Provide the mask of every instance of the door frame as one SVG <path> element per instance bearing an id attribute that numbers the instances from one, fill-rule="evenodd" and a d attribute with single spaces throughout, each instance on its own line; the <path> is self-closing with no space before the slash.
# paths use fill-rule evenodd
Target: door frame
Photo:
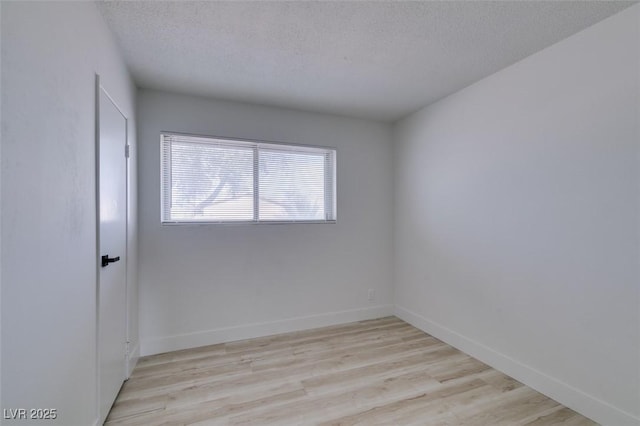
<path id="1" fill-rule="evenodd" d="M 123 377 L 127 380 L 130 376 L 129 366 L 130 356 L 130 323 L 129 270 L 129 254 L 130 210 L 130 190 L 129 119 L 114 99 L 102 84 L 100 75 L 96 72 L 95 77 L 95 177 L 96 234 L 95 269 L 96 273 L 95 294 L 95 305 L 96 311 L 95 332 L 96 338 L 95 342 L 96 382 L 96 425 L 98 425 L 103 413 L 100 413 L 101 402 L 100 337 L 100 274 L 101 267 L 100 234 L 100 98 L 101 94 L 105 95 L 123 117 L 125 121 L 125 144 L 124 148 L 125 168 L 125 250 L 123 257 L 125 272 L 125 341 L 123 363 L 122 367 L 124 372 Z"/>

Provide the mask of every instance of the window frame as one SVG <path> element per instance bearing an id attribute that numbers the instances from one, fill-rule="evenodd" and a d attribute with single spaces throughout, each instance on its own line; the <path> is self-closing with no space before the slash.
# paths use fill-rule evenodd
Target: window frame
<path id="1" fill-rule="evenodd" d="M 160 131 L 160 221 L 162 226 L 187 225 L 253 225 L 276 224 L 337 224 L 337 147 L 315 145 L 253 139 L 225 137 L 170 131 Z M 253 203 L 254 218 L 249 220 L 178 220 L 165 218 L 165 180 L 164 165 L 165 161 L 164 136 L 190 137 L 216 140 L 226 145 L 238 147 L 250 147 L 254 150 Z M 332 219 L 302 220 L 271 220 L 259 219 L 259 173 L 255 173 L 259 168 L 259 149 L 262 144 L 267 150 L 271 148 L 277 150 L 278 146 L 289 148 L 280 151 L 301 152 L 310 152 L 317 153 L 319 149 L 331 154 L 331 161 L 330 166 L 332 173 L 331 179 L 332 187 L 331 195 L 326 193 L 327 178 L 326 169 L 329 163 L 325 162 L 325 211 L 328 203 L 327 198 L 331 198 L 330 206 L 332 211 Z"/>

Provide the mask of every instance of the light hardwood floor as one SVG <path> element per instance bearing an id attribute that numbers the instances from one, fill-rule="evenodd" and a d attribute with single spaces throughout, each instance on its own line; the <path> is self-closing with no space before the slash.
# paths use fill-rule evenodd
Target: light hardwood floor
<path id="1" fill-rule="evenodd" d="M 379 319 L 149 356 L 140 360 L 131 377 L 124 385 L 107 419 L 106 425 L 439 425 L 480 425 L 484 426 L 513 425 L 591 425 L 595 423 L 505 375 L 394 317 Z"/>

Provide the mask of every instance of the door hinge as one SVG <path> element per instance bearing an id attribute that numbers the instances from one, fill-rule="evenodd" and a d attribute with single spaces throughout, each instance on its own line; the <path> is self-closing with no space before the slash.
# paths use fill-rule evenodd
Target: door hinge
<path id="1" fill-rule="evenodd" d="M 126 145 L 125 146 L 125 157 L 128 158 L 130 157 L 130 145 L 128 144 Z"/>
<path id="2" fill-rule="evenodd" d="M 125 359 L 128 359 L 130 354 L 130 342 L 126 342 L 125 345 Z"/>

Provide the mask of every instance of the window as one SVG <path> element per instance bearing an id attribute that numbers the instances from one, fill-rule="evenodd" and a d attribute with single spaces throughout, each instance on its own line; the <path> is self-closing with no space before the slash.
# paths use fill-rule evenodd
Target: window
<path id="1" fill-rule="evenodd" d="M 335 149 L 209 137 L 162 133 L 161 138 L 161 173 L 162 223 L 206 223 L 239 222 L 265 223 L 272 222 L 314 222 L 331 223 L 336 221 L 335 171 L 336 157 Z"/>

